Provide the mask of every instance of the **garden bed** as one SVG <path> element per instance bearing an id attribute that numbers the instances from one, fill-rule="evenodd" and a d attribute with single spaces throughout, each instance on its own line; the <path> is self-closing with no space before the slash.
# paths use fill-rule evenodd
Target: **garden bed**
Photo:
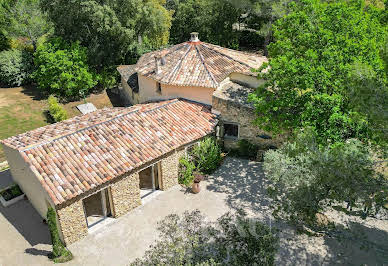
<path id="1" fill-rule="evenodd" d="M 25 194 L 22 192 L 18 185 L 14 185 L 0 192 L 0 200 L 1 204 L 5 207 L 7 207 L 23 199 Z"/>

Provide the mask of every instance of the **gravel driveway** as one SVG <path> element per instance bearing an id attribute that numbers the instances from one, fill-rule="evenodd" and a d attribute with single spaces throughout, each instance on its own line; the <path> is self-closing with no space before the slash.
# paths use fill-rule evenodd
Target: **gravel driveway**
<path id="1" fill-rule="evenodd" d="M 278 265 L 349 265 L 353 264 L 382 265 L 388 261 L 382 254 L 380 248 L 384 251 L 388 246 L 388 221 L 378 221 L 374 219 L 359 220 L 335 213 L 330 214 L 331 218 L 349 222 L 352 228 L 358 232 L 364 232 L 367 238 L 377 243 L 378 250 L 373 245 L 366 251 L 361 251 L 356 241 L 339 241 L 326 237 L 308 237 L 304 235 L 297 235 L 293 229 L 284 224 L 278 223 L 271 219 L 270 208 L 270 200 L 265 196 L 264 184 L 265 180 L 260 163 L 232 158 L 227 158 L 224 163 L 208 180 L 201 183 L 202 191 L 195 195 L 187 192 L 179 186 L 168 191 L 159 193 L 146 203 L 128 214 L 107 224 L 91 233 L 85 238 L 69 247 L 75 256 L 74 260 L 65 265 L 126 265 L 132 260 L 142 255 L 147 248 L 157 239 L 158 235 L 156 228 L 157 222 L 167 215 L 173 213 L 182 213 L 186 210 L 193 210 L 198 209 L 211 221 L 215 220 L 227 211 L 234 211 L 240 208 L 244 209 L 252 216 L 268 224 L 280 228 L 280 246 L 276 261 Z M 45 256 L 50 247 L 46 245 L 48 232 L 44 231 L 42 238 L 34 243 L 24 242 L 20 239 L 18 243 L 12 246 L 19 247 L 7 260 L 0 261 L 0 265 L 19 265 L 20 259 L 16 255 L 22 252 L 24 265 L 39 265 L 50 264 Z M 10 221 L 6 227 L 5 222 L 0 215 L 0 233 L 10 234 L 7 239 L 10 241 L 14 238 L 21 238 L 18 230 L 13 230 Z M 9 249 L 3 247 L 9 242 L 0 240 L 1 245 L 0 252 L 5 252 Z M 43 228 L 35 221 L 39 220 L 36 215 L 28 219 L 36 222 L 35 227 Z M 29 247 L 36 250 L 34 255 L 24 252 Z M 9 227 L 10 231 L 3 229 Z"/>

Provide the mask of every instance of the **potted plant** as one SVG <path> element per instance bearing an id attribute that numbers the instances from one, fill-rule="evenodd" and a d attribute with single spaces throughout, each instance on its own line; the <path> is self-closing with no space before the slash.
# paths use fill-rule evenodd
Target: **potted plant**
<path id="1" fill-rule="evenodd" d="M 200 173 L 196 172 L 198 173 L 194 173 L 194 180 L 192 186 L 192 192 L 196 194 L 200 192 L 200 183 L 203 179 L 204 181 L 204 176 Z"/>

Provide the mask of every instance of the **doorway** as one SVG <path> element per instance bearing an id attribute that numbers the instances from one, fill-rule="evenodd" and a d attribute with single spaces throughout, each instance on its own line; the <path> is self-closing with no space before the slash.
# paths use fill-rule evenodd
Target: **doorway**
<path id="1" fill-rule="evenodd" d="M 161 171 L 161 167 L 160 162 L 157 163 L 139 172 L 139 182 L 140 194 L 141 198 L 147 197 L 155 191 L 160 189 Z"/>
<path id="2" fill-rule="evenodd" d="M 84 199 L 83 200 L 83 204 L 85 216 L 88 228 L 93 226 L 104 220 L 108 217 L 112 217 L 111 205 L 111 201 L 110 192 L 108 188 L 103 190 Z"/>

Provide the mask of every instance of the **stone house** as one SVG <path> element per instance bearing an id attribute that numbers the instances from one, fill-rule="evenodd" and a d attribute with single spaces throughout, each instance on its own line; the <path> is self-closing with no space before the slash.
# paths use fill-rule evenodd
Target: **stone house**
<path id="1" fill-rule="evenodd" d="M 260 68 L 264 62 L 268 62 L 266 57 L 255 54 L 237 51 L 206 43 L 200 41 L 197 33 L 192 33 L 190 41 L 161 50 L 145 54 L 139 60 L 136 65 L 122 65 L 117 68 L 121 76 L 121 83 L 120 94 L 124 101 L 129 105 L 177 97 L 181 97 L 212 106 L 212 112 L 220 115 L 220 127 L 218 134 L 224 142 L 225 148 L 235 148 L 239 139 L 246 139 L 264 149 L 275 146 L 279 142 L 252 124 L 255 116 L 254 106 L 247 101 L 248 94 L 252 92 L 263 83 L 252 70 Z"/>
<path id="2" fill-rule="evenodd" d="M 55 209 L 60 236 L 63 242 L 68 245 L 86 236 L 90 228 L 104 220 L 116 218 L 141 205 L 143 199 L 156 190 L 167 190 L 178 183 L 178 161 L 193 144 L 213 133 L 218 122 L 216 115 L 212 114 L 209 106 L 182 99 L 173 99 L 164 101 L 138 105 L 127 108 L 106 108 L 81 116 L 33 130 L 1 141 L 15 182 L 19 185 L 40 215 L 45 218 L 49 205 Z"/>

